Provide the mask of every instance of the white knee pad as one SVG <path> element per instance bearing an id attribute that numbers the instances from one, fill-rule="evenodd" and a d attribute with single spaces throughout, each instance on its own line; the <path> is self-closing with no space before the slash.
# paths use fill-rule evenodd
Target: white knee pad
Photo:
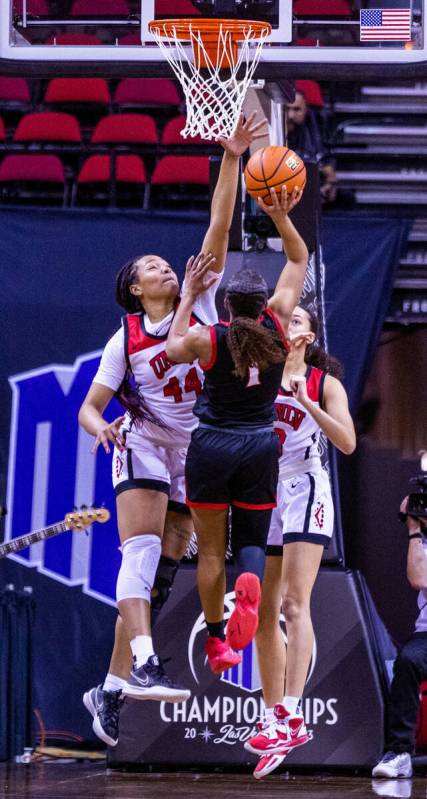
<path id="1" fill-rule="evenodd" d="M 118 601 L 131 598 L 141 598 L 151 602 L 151 592 L 161 552 L 161 539 L 156 535 L 142 534 L 129 539 L 121 546 L 122 556 L 122 561 L 117 580 L 116 595 Z"/>

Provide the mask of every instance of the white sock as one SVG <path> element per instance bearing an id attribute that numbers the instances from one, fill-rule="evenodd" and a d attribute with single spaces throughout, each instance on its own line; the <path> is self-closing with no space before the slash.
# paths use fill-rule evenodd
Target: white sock
<path id="1" fill-rule="evenodd" d="M 301 697 L 289 696 L 285 695 L 283 702 L 285 708 L 291 716 L 302 715 L 301 702 Z"/>
<path id="2" fill-rule="evenodd" d="M 105 691 L 112 692 L 122 690 L 126 684 L 126 680 L 115 675 L 109 672 L 106 677 L 102 689 Z"/>
<path id="3" fill-rule="evenodd" d="M 138 668 L 146 663 L 149 657 L 153 655 L 154 653 L 153 645 L 151 636 L 147 635 L 138 635 L 130 641 L 131 650 L 133 655 L 136 660 L 134 668 Z"/>
<path id="4" fill-rule="evenodd" d="M 264 722 L 268 724 L 273 721 L 274 721 L 275 716 L 274 715 L 274 707 L 269 708 L 265 707 L 264 710 Z"/>

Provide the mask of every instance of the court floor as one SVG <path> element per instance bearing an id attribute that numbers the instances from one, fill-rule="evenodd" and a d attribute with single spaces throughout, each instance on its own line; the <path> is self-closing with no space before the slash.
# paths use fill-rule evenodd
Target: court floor
<path id="1" fill-rule="evenodd" d="M 135 773 L 108 772 L 102 764 L 48 761 L 25 765 L 10 763 L 0 763 L 0 796 L 9 799 L 78 799 L 161 799 L 167 798 L 204 799 L 210 795 L 218 799 L 252 799 L 252 797 L 298 799 L 342 799 L 349 796 L 353 799 L 364 799 L 375 796 L 426 798 L 427 777 L 416 776 L 411 780 L 372 780 L 368 774 L 333 774 L 324 772 L 310 775 L 285 772 L 273 775 L 261 781 L 255 781 L 250 774 L 210 774 L 194 772 L 166 773 Z"/>

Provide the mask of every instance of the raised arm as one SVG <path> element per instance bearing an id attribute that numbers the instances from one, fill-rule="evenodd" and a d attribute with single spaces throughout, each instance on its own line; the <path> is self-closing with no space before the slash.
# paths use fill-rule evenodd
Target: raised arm
<path id="1" fill-rule="evenodd" d="M 223 271 L 228 247 L 229 234 L 235 206 L 240 168 L 240 157 L 253 141 L 265 135 L 265 133 L 257 133 L 266 123 L 266 119 L 254 124 L 255 112 L 245 122 L 242 115 L 235 131 L 229 139 L 219 138 L 219 142 L 224 149 L 220 172 L 212 200 L 210 224 L 202 245 L 202 253 L 210 253 L 217 259 L 211 270 L 219 273 Z"/>
<path id="2" fill-rule="evenodd" d="M 166 344 L 166 354 L 169 359 L 178 363 L 191 363 L 197 358 L 203 363 L 209 362 L 212 354 L 212 349 L 210 333 L 210 327 L 196 325 L 190 329 L 190 319 L 193 306 L 198 296 L 209 288 L 215 278 L 206 273 L 214 271 L 215 259 L 211 254 L 204 255 L 200 253 L 196 258 L 191 257 L 187 263 L 185 279 L 185 290 L 173 319 Z"/>
<path id="3" fill-rule="evenodd" d="M 324 383 L 324 400 L 325 410 L 322 409 L 308 397 L 306 386 L 306 377 L 299 375 L 290 375 L 290 386 L 294 396 L 297 400 L 310 414 L 333 445 L 345 454 L 351 454 L 356 446 L 356 436 L 353 421 L 349 412 L 347 394 L 341 382 L 336 378 L 330 375 L 326 375 Z"/>
<path id="4" fill-rule="evenodd" d="M 295 188 L 292 195 L 288 196 L 286 187 L 283 186 L 279 197 L 274 189 L 271 189 L 272 205 L 268 206 L 258 197 L 258 205 L 265 213 L 271 217 L 281 237 L 284 250 L 287 260 L 276 285 L 275 291 L 269 302 L 269 306 L 278 316 L 285 331 L 287 330 L 291 315 L 300 298 L 303 287 L 308 261 L 308 251 L 306 245 L 288 216 L 293 207 L 300 201 L 302 194 L 301 190 Z"/>

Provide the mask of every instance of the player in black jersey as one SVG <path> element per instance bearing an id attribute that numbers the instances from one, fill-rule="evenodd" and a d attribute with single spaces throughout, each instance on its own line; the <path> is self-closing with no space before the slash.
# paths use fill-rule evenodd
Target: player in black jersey
<path id="1" fill-rule="evenodd" d="M 198 540 L 198 587 L 208 631 L 206 651 L 211 668 L 216 674 L 224 671 L 236 657 L 232 650 L 243 649 L 252 639 L 257 629 L 261 579 L 263 575 L 266 543 L 272 510 L 276 503 L 279 449 L 277 436 L 273 432 L 274 408 L 287 351 L 286 332 L 292 312 L 300 297 L 308 260 L 307 248 L 287 215 L 301 197 L 298 189 L 289 198 L 284 187 L 279 198 L 272 189 L 272 206 L 263 208 L 272 218 L 281 236 L 288 260 L 279 278 L 274 294 L 269 301 L 266 281 L 252 270 L 240 270 L 227 285 L 225 301 L 232 321 L 198 329 L 190 328 L 190 315 L 195 298 L 209 287 L 209 262 L 203 264 L 199 258 L 189 260 L 186 275 L 186 289 L 170 330 L 166 350 L 168 358 L 177 362 L 193 362 L 197 357 L 205 373 L 205 384 L 194 410 L 201 423 L 193 433 L 186 461 L 187 503 L 191 509 Z M 224 615 L 226 525 L 230 505 L 232 514 L 231 546 L 239 574 L 235 587 L 237 604 L 224 632 Z"/>

